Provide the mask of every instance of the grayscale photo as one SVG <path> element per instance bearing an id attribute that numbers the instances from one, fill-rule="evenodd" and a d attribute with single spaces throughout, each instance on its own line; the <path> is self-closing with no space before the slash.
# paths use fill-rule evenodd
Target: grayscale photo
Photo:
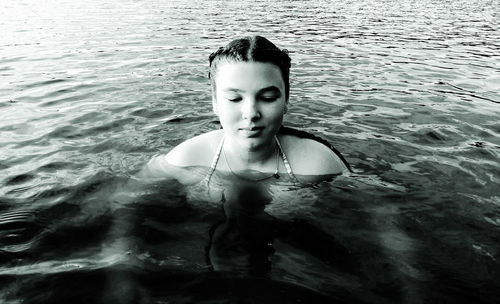
<path id="1" fill-rule="evenodd" d="M 498 303 L 500 293 L 500 6 L 497 0 L 254 0 L 0 0 L 0 304 L 104 303 L 197 304 L 365 303 L 369 304 L 474 303 Z"/>

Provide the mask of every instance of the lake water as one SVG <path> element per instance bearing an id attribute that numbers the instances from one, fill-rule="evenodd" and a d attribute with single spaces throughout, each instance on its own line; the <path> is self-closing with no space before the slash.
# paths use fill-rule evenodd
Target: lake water
<path id="1" fill-rule="evenodd" d="M 498 1 L 377 0 L 339 1 L 143 1 L 131 0 L 9 1 L 0 1 L 0 303 L 318 303 L 341 302 L 394 303 L 496 303 L 500 292 L 500 40 Z M 225 257 L 211 241 L 227 232 L 229 243 L 234 226 L 225 220 L 220 207 L 186 199 L 183 187 L 168 182 L 127 189 L 128 178 L 157 153 L 166 152 L 182 140 L 219 127 L 211 109 L 207 64 L 208 54 L 237 36 L 261 34 L 290 52 L 292 60 L 290 105 L 285 124 L 312 132 L 330 141 L 352 165 L 355 173 L 312 187 L 299 189 L 303 203 L 292 205 L 277 199 L 270 204 L 278 216 L 259 211 L 258 216 L 237 218 L 240 230 L 267 246 L 260 249 L 255 266 L 225 270 Z M 128 204 L 114 198 L 117 194 L 129 196 Z"/>

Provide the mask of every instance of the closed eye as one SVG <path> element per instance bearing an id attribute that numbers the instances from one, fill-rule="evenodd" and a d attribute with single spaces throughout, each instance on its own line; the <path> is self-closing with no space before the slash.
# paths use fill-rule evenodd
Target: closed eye
<path id="1" fill-rule="evenodd" d="M 279 97 L 280 96 L 262 96 L 259 98 L 263 101 L 268 102 L 272 102 L 276 101 Z"/>
<path id="2" fill-rule="evenodd" d="M 281 96 L 281 92 L 277 87 L 273 86 L 270 86 L 272 87 L 263 88 L 265 89 L 260 90 L 258 95 L 260 100 L 264 101 L 265 102 L 273 102 L 279 99 L 282 95 Z"/>
<path id="3" fill-rule="evenodd" d="M 238 94 L 234 94 L 235 93 L 231 94 L 224 94 L 223 97 L 227 100 L 231 102 L 238 102 L 242 100 L 242 96 Z"/>

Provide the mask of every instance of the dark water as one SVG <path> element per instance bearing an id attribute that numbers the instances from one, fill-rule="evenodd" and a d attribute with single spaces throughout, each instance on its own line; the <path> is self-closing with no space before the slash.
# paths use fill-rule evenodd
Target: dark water
<path id="1" fill-rule="evenodd" d="M 387 303 L 495 303 L 500 295 L 500 121 L 500 42 L 498 1 L 196 1 L 22 1 L 0 2 L 0 303 L 315 303 L 348 302 Z M 287 125 L 304 129 L 330 140 L 355 168 L 353 173 L 316 186 L 290 190 L 284 184 L 268 192 L 243 186 L 240 198 L 219 204 L 188 196 L 185 188 L 171 181 L 145 184 L 128 179 L 151 157 L 196 134 L 219 127 L 211 109 L 206 63 L 209 53 L 236 36 L 262 34 L 291 52 L 292 62 L 290 110 L 285 119 Z M 248 192 L 265 194 L 259 196 L 243 195 Z"/>

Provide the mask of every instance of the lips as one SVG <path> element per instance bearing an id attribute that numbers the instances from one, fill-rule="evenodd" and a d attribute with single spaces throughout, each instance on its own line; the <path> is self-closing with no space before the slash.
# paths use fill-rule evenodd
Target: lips
<path id="1" fill-rule="evenodd" d="M 254 127 L 250 127 L 240 128 L 239 130 L 244 136 L 249 137 L 259 137 L 262 132 L 264 128 L 265 127 L 257 126 L 252 126 Z"/>

